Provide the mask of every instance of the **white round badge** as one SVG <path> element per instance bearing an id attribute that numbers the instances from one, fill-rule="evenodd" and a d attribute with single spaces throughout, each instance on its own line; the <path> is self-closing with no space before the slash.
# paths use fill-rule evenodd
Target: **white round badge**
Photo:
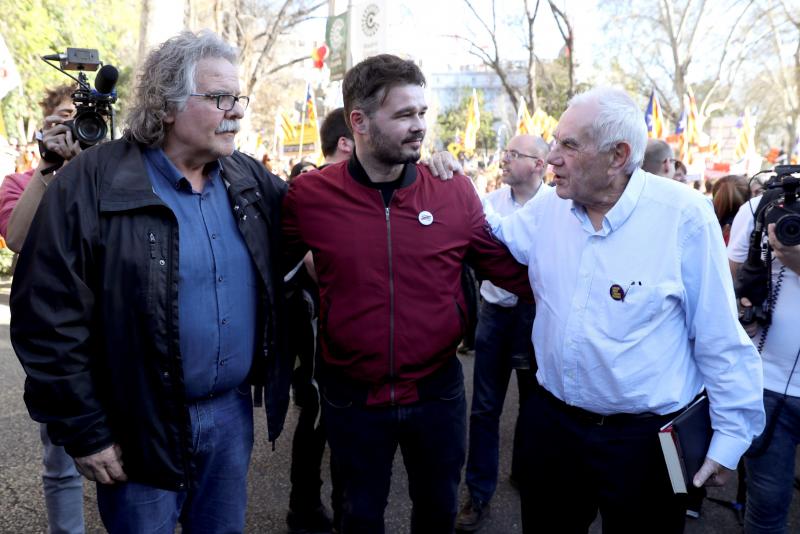
<path id="1" fill-rule="evenodd" d="M 425 226 L 431 225 L 433 221 L 433 215 L 428 211 L 421 211 L 418 216 L 418 219 L 421 224 Z"/>

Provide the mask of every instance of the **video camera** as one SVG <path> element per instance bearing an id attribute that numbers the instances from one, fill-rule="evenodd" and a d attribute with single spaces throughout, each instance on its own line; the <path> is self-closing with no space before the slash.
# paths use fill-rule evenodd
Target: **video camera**
<path id="1" fill-rule="evenodd" d="M 113 105 L 118 98 L 114 88 L 119 76 L 118 70 L 113 65 L 102 65 L 97 49 L 67 48 L 66 54 L 54 54 L 42 56 L 43 61 L 78 82 L 78 88 L 71 96 L 76 109 L 74 118 L 64 123 L 70 127 L 74 138 L 79 141 L 81 148 L 88 148 L 105 138 L 108 132 L 107 119 L 110 123 L 112 140 L 114 133 L 114 114 Z M 60 156 L 48 151 L 43 157 L 48 161 L 59 163 Z M 92 88 L 84 71 L 98 71 Z M 68 70 L 78 71 L 77 79 L 66 71 Z"/>
<path id="2" fill-rule="evenodd" d="M 797 197 L 798 187 L 800 187 L 800 178 L 792 175 L 800 173 L 800 165 L 781 165 L 774 168 L 775 174 L 766 185 L 767 190 L 782 188 L 783 194 L 769 202 L 764 209 L 764 229 L 770 224 L 774 222 L 776 238 L 784 245 L 793 246 L 800 244 L 800 204 Z"/>
<path id="3" fill-rule="evenodd" d="M 768 225 L 774 223 L 776 237 L 781 244 L 788 246 L 800 245 L 800 203 L 797 198 L 798 187 L 800 187 L 800 178 L 794 175 L 800 173 L 800 165 L 781 165 L 774 168 L 774 174 L 766 184 L 766 189 L 754 214 L 754 228 L 751 234 L 747 259 L 739 269 L 734 285 L 737 298 L 747 298 L 752 303 L 752 307 L 744 310 L 741 322 L 747 324 L 756 321 L 763 326 L 770 325 L 772 308 L 780 290 L 782 271 L 774 285 L 772 278 L 772 250 L 767 235 Z"/>

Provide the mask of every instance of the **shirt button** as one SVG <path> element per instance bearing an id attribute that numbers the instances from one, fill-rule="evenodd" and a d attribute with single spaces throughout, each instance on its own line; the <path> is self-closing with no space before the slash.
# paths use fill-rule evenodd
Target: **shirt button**
<path id="1" fill-rule="evenodd" d="M 218 282 L 222 282 L 223 280 L 223 276 L 220 275 L 218 278 Z"/>
<path id="2" fill-rule="evenodd" d="M 212 239 L 216 239 L 217 237 L 217 235 L 216 234 L 212 234 L 211 237 Z"/>
<path id="3" fill-rule="evenodd" d="M 166 260 L 162 259 L 158 261 L 160 266 L 164 266 L 166 262 L 164 261 Z"/>
<path id="4" fill-rule="evenodd" d="M 169 372 L 165 371 L 162 374 L 163 378 L 168 379 L 169 377 Z"/>
<path id="5" fill-rule="evenodd" d="M 227 325 L 228 323 L 228 319 L 226 318 L 227 319 L 222 319 L 221 323 L 223 324 L 221 325 Z"/>

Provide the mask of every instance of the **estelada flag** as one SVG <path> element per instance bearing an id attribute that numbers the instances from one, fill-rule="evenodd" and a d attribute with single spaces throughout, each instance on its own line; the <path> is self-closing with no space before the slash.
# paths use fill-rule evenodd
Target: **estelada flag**
<path id="1" fill-rule="evenodd" d="M 648 137 L 659 139 L 663 136 L 663 116 L 661 108 L 654 90 L 652 90 L 647 108 L 645 114 L 645 120 L 647 125 Z"/>
<path id="2" fill-rule="evenodd" d="M 306 113 L 304 119 L 316 127 L 317 115 L 313 94 L 310 84 L 308 82 L 305 101 Z"/>

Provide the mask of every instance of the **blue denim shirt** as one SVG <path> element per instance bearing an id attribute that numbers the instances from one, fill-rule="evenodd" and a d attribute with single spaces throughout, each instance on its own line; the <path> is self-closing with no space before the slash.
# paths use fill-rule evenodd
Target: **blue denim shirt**
<path id="1" fill-rule="evenodd" d="M 211 164 L 203 191 L 197 193 L 161 149 L 149 149 L 144 152 L 145 163 L 155 194 L 176 214 L 179 230 L 179 274 L 178 289 L 180 346 L 187 399 L 192 400 L 220 394 L 241 384 L 246 378 L 251 367 L 256 338 L 257 275 L 248 250 L 235 221 L 218 163 Z"/>

